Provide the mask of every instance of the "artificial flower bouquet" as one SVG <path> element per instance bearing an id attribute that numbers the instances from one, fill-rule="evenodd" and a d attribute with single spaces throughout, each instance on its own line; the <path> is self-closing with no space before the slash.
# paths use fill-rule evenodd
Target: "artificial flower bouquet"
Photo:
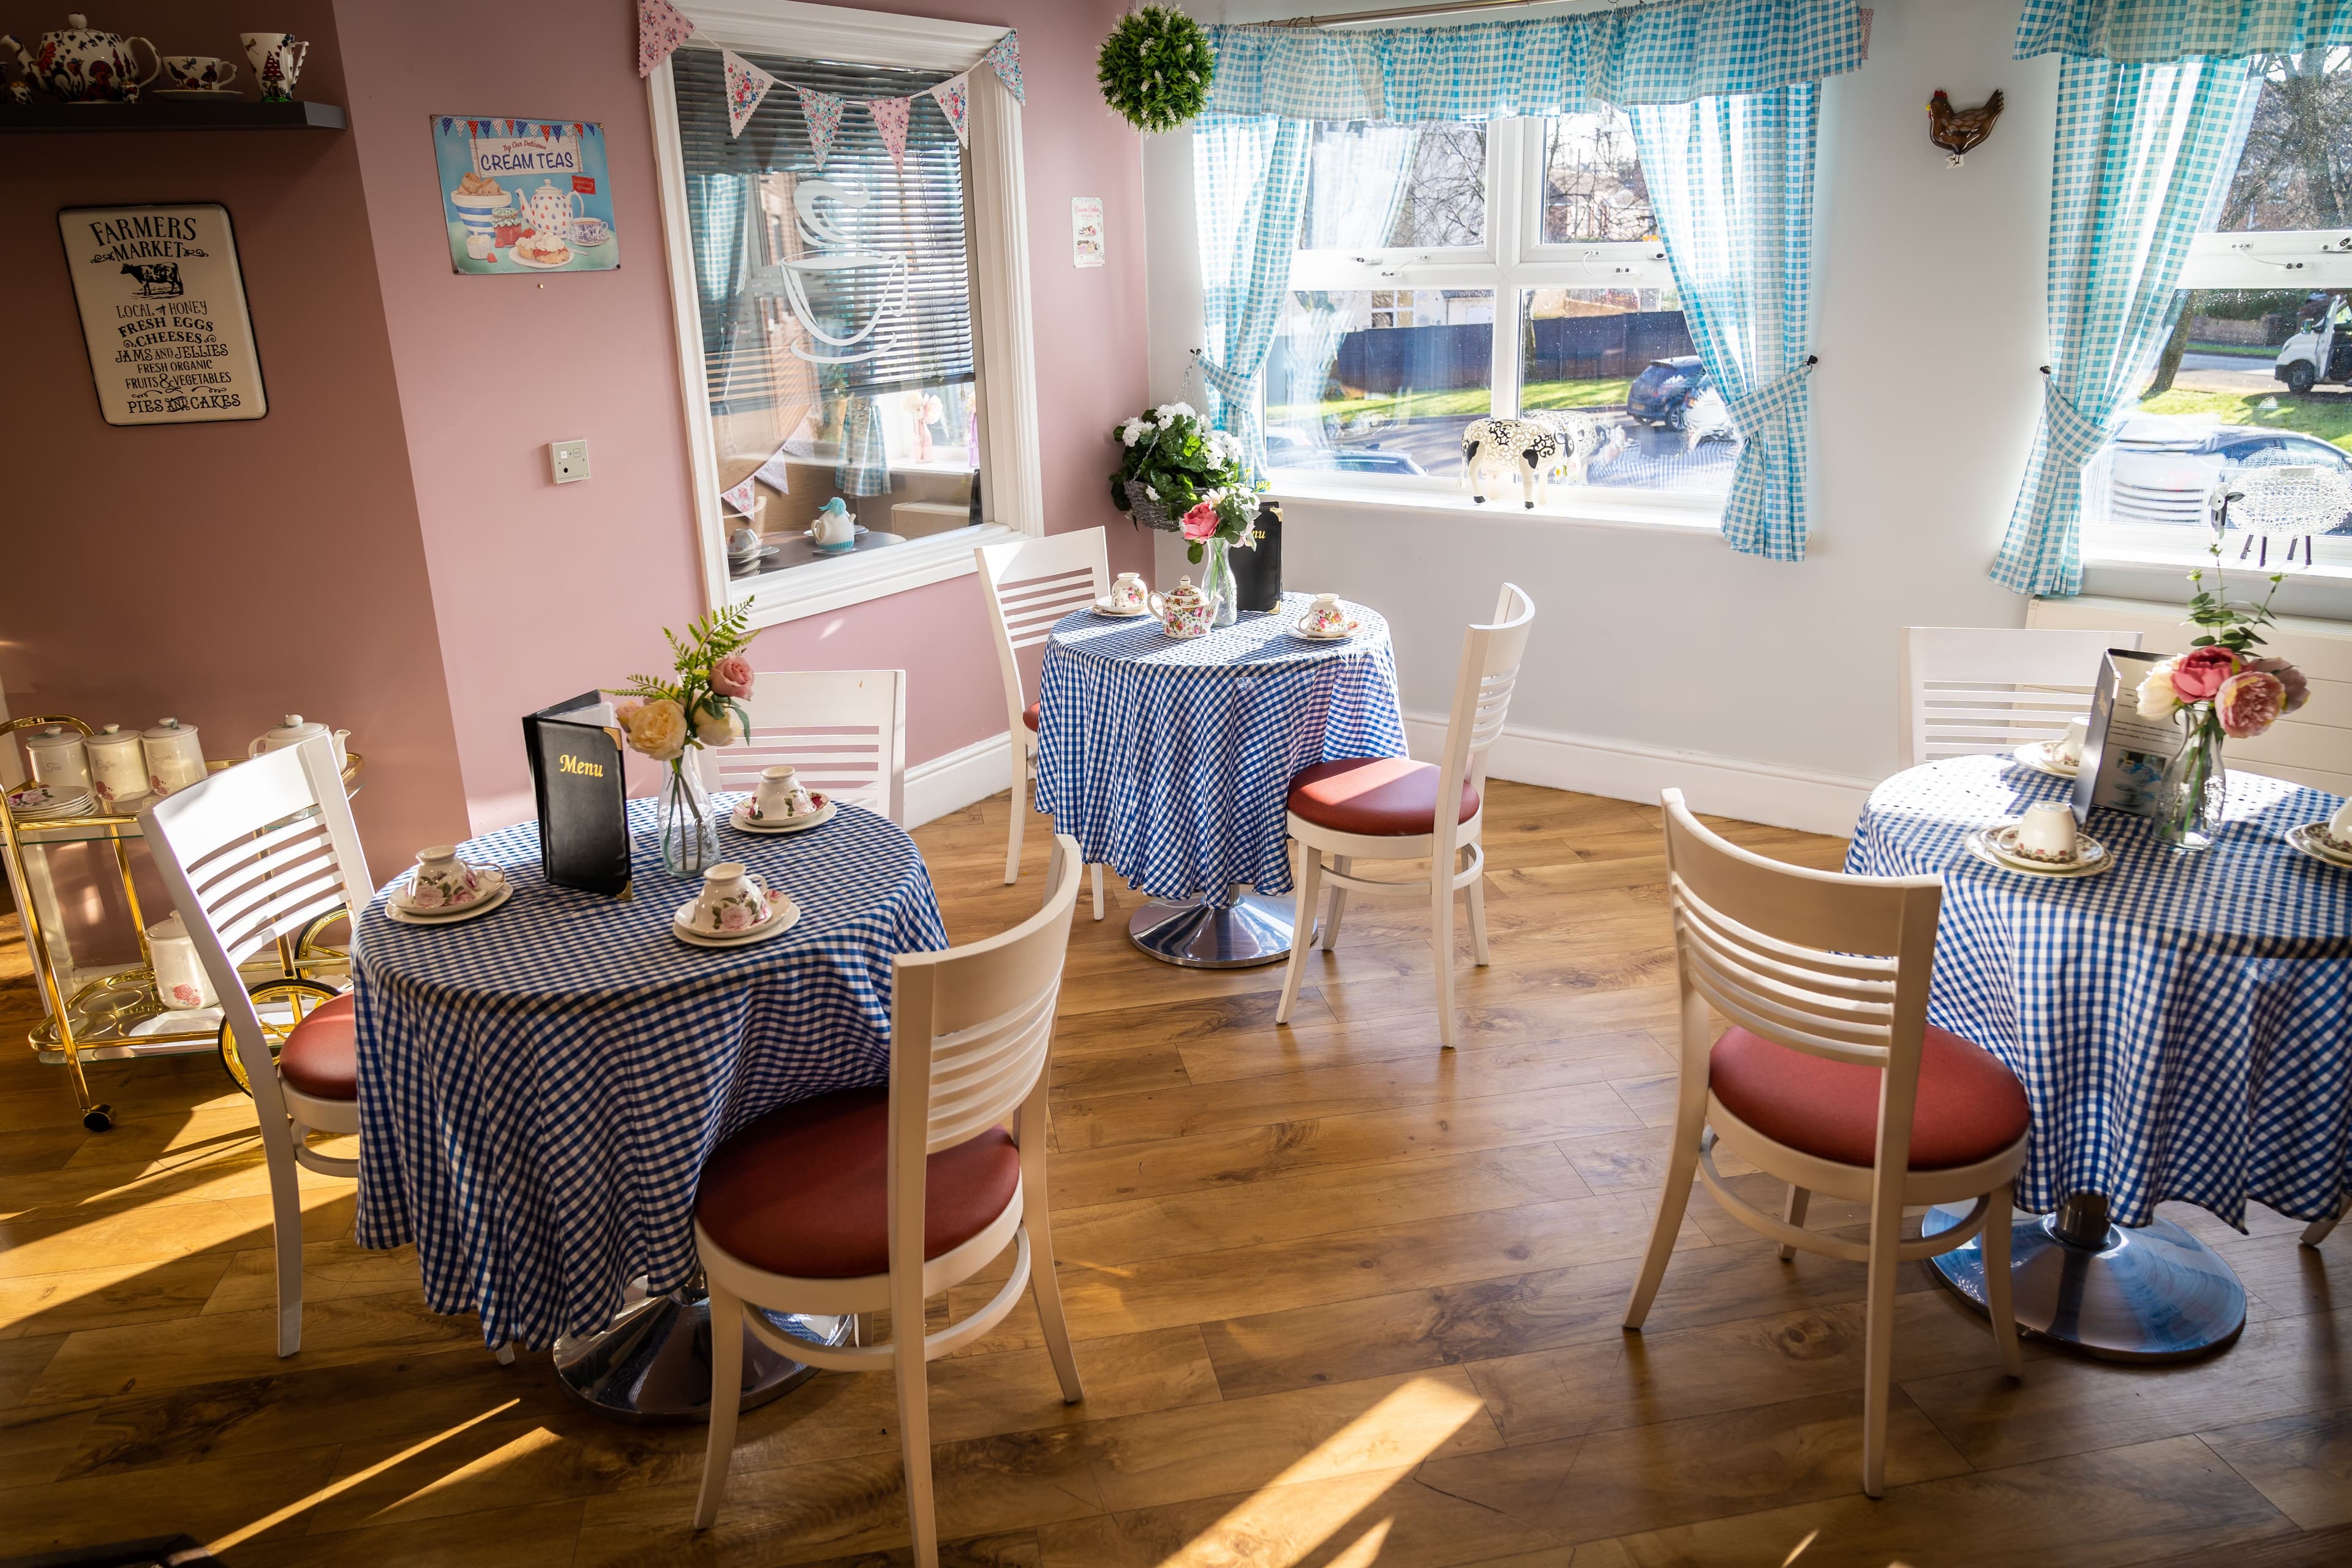
<path id="1" fill-rule="evenodd" d="M 1133 521 L 1161 530 L 1175 530 L 1181 518 L 1213 492 L 1244 486 L 1247 480 L 1242 443 L 1231 434 L 1207 426 L 1190 405 L 1175 401 L 1128 419 L 1113 428 L 1112 436 L 1121 446 L 1119 470 L 1109 479 L 1112 503 Z"/>
<path id="2" fill-rule="evenodd" d="M 692 622 L 684 639 L 664 627 L 664 635 L 674 654 L 676 679 L 670 681 L 636 674 L 622 690 L 633 700 L 618 705 L 614 714 L 633 750 L 677 767 L 688 748 L 723 746 L 748 736 L 748 717 L 739 700 L 751 694 L 755 675 L 744 649 L 751 640 L 747 603 L 738 603 Z"/>
<path id="3" fill-rule="evenodd" d="M 2190 574 L 2190 582 L 2201 584 L 2189 604 L 2189 620 L 2205 630 L 2193 639 L 2189 651 L 2159 663 L 2137 687 L 2137 708 L 2142 718 L 2157 721 L 2179 715 L 2190 732 L 2215 729 L 2231 739 L 2250 739 L 2264 733 L 2282 715 L 2303 708 L 2310 694 L 2307 678 L 2286 659 L 2256 655 L 2263 641 L 2257 628 L 2273 621 L 2268 604 L 2284 574 L 2271 575 L 2271 591 L 2259 605 L 2231 602 L 2217 566 L 2214 590 L 2202 588 L 2203 569 Z"/>
<path id="4" fill-rule="evenodd" d="M 1181 534 L 1188 542 L 1188 560 L 1196 564 L 1202 561 L 1205 548 L 1212 541 L 1244 548 L 1254 548 L 1264 534 L 1255 527 L 1258 508 L 1255 490 L 1247 487 L 1234 486 L 1219 489 L 1200 499 L 1182 514 L 1179 524 Z"/>

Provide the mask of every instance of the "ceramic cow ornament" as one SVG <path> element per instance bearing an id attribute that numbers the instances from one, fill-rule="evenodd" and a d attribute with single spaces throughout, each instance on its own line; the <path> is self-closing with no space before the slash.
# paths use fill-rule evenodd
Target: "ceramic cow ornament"
<path id="1" fill-rule="evenodd" d="M 1528 414 L 1524 419 L 1539 424 L 1552 431 L 1559 444 L 1553 475 L 1576 483 L 1589 483 L 1591 466 L 1605 455 L 1614 454 L 1627 444 L 1622 426 L 1590 414 L 1557 411 L 1539 411 Z"/>
<path id="2" fill-rule="evenodd" d="M 1550 427 L 1527 419 L 1488 418 L 1473 421 L 1465 430 L 1463 440 L 1465 480 L 1476 502 L 1485 503 L 1489 476 L 1507 477 L 1516 468 L 1525 506 L 1531 509 L 1543 498 L 1546 480 L 1559 460 L 1560 440 Z"/>

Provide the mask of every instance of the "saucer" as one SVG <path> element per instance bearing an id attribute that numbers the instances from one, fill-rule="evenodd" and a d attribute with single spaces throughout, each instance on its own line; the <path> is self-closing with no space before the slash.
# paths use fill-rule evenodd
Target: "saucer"
<path id="1" fill-rule="evenodd" d="M 1125 609 L 1118 608 L 1107 598 L 1094 600 L 1093 612 L 1101 616 L 1117 619 L 1129 619 L 1149 616 L 1151 613 L 1148 605 Z"/>
<path id="2" fill-rule="evenodd" d="M 522 246 L 519 243 L 509 250 L 509 258 L 518 265 L 535 269 L 559 269 L 568 265 L 575 258 L 569 247 L 562 247 L 561 259 L 546 259 L 525 254 Z"/>
<path id="3" fill-rule="evenodd" d="M 2077 836 L 2077 859 L 2068 864 L 2049 863 L 2021 858 L 2002 846 L 2014 843 L 2017 824 L 2008 823 L 1979 828 L 1967 835 L 1964 842 L 1969 850 L 1986 862 L 1999 868 L 2026 875 L 2059 879 L 2087 877 L 2112 869 L 2115 858 L 2097 840 L 2084 833 Z"/>
<path id="4" fill-rule="evenodd" d="M 1309 631 L 1300 623 L 1294 621 L 1285 623 L 1291 636 L 1305 640 L 1316 642 L 1346 640 L 1361 629 L 1361 622 L 1350 619 L 1340 628 L 1325 632 Z"/>
<path id="5" fill-rule="evenodd" d="M 766 921 L 744 931 L 725 936 L 694 931 L 686 923 L 695 907 L 696 900 L 688 900 L 673 913 L 672 935 L 677 939 L 692 946 L 724 949 L 746 946 L 772 938 L 794 926 L 802 914 L 798 906 L 779 889 L 769 889 L 772 912 Z"/>
<path id="6" fill-rule="evenodd" d="M 2032 770 L 2054 776 L 2072 780 L 2079 775 L 2079 764 L 2068 764 L 2057 752 L 2055 742 L 2028 742 L 2012 752 L 2016 761 Z"/>
<path id="7" fill-rule="evenodd" d="M 2284 840 L 2293 847 L 2308 857 L 2327 865 L 2352 871 L 2352 850 L 2337 850 L 2326 836 L 2326 823 L 2315 822 L 2298 826 L 2289 830 Z"/>
<path id="8" fill-rule="evenodd" d="M 768 836 L 798 833 L 813 828 L 831 819 L 838 809 L 835 801 L 818 792 L 812 792 L 812 798 L 824 801 L 820 808 L 803 817 L 788 823 L 777 824 L 754 821 L 749 816 L 750 801 L 746 801 L 735 808 L 729 817 L 730 826 L 745 833 Z"/>
<path id="9" fill-rule="evenodd" d="M 96 804 L 94 795 L 87 790 L 73 795 L 64 795 L 46 785 L 32 785 L 9 793 L 7 803 L 12 815 L 19 821 L 33 821 L 73 816 L 83 812 Z"/>
<path id="10" fill-rule="evenodd" d="M 512 885 L 501 883 L 492 893 L 478 901 L 442 913 L 412 912 L 399 905 L 397 893 L 385 901 L 385 913 L 394 922 L 419 926 L 433 926 L 460 923 L 485 914 L 503 905 L 511 896 Z"/>
<path id="11" fill-rule="evenodd" d="M 478 910 L 489 901 L 509 890 L 502 869 L 494 866 L 473 867 L 479 882 L 488 885 L 489 890 L 473 902 L 431 909 L 416 908 L 410 900 L 408 889 L 414 887 L 413 877 L 389 896 L 388 904 L 405 914 L 425 922 L 436 922 Z"/>

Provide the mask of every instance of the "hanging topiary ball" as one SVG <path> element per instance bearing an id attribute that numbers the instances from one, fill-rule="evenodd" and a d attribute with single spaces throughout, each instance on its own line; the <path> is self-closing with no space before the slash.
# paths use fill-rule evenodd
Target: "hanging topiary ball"
<path id="1" fill-rule="evenodd" d="M 1123 18 L 1104 43 L 1098 56 L 1098 81 L 1106 102 L 1140 130 L 1155 132 L 1168 132 L 1194 118 L 1205 109 L 1213 75 L 1213 57 L 1205 30 L 1189 16 L 1171 8 L 1147 5 Z"/>

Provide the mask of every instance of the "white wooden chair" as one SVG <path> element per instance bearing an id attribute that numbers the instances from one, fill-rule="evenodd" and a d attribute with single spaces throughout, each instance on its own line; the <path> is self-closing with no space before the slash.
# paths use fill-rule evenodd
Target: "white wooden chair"
<path id="1" fill-rule="evenodd" d="M 1031 1291 L 1066 1402 L 1083 1398 L 1057 1284 L 1047 1209 L 1047 1079 L 1053 1026 L 1082 864 L 1075 839 L 1055 836 L 1044 907 L 1015 928 L 968 946 L 895 959 L 888 1087 L 845 1090 L 790 1103 L 751 1122 L 712 1154 L 700 1177 L 694 1234 L 709 1288 L 714 1353 L 710 1431 L 694 1527 L 709 1528 L 721 1504 L 739 1415 L 742 1335 L 730 1325 L 739 1319 L 765 1343 L 797 1360 L 839 1370 L 893 1370 L 916 1564 L 938 1568 L 925 1365 L 988 1332 Z M 778 1331 L 756 1308 L 788 1313 L 890 1315 L 888 1343 L 824 1348 Z M 1010 1244 L 1015 1250 L 1010 1276 L 988 1302 L 960 1321 L 926 1332 L 925 1302 L 987 1268 Z"/>
<path id="2" fill-rule="evenodd" d="M 1483 896 L 1483 797 L 1490 750 L 1501 732 L 1535 612 L 1531 599 L 1515 584 L 1503 585 L 1493 624 L 1468 626 L 1442 759 L 1435 764 L 1394 758 L 1330 760 L 1301 771 L 1290 783 L 1286 832 L 1299 846 L 1294 936 L 1276 1020 L 1286 1024 L 1301 984 L 1319 891 L 1327 879 L 1331 885 L 1330 909 L 1322 925 L 1321 945 L 1328 952 L 1337 942 L 1347 891 L 1426 896 L 1432 900 L 1436 1000 L 1441 1044 L 1452 1047 L 1455 1031 L 1453 987 L 1454 894 L 1465 890 L 1475 961 L 1483 967 L 1489 958 Z M 1432 865 L 1429 875 L 1395 881 L 1353 876 L 1356 860 L 1425 860 Z M 1439 802 L 1457 802 L 1455 810 L 1440 811 Z"/>
<path id="3" fill-rule="evenodd" d="M 2139 649 L 2142 637 L 2137 631 L 1914 626 L 1904 629 L 1900 659 L 1900 751 L 1905 769 L 1955 756 L 2011 752 L 2027 742 L 2059 739 L 2071 721 L 2086 718 L 2095 679 L 2107 648 Z"/>
<path id="4" fill-rule="evenodd" d="M 2030 1111 L 2022 1089 L 2004 1064 L 1983 1048 L 1926 1022 L 1941 892 L 1938 877 L 1860 878 L 1788 866 L 1739 848 L 1707 830 L 1672 788 L 1662 793 L 1681 1009 L 1680 1075 L 1669 1164 L 1648 1250 L 1629 1303 L 1624 1326 L 1638 1331 L 1651 1308 L 1684 1217 L 1694 1172 L 1732 1216 L 1780 1243 L 1783 1260 L 1799 1248 L 1867 1265 L 1864 1490 L 1883 1495 L 1897 1265 L 1952 1251 L 1980 1233 L 1991 1330 L 2009 1375 L 2022 1375 L 2011 1300 L 2011 1183 L 2024 1162 Z M 1754 1207 L 1728 1188 L 1714 1164 L 1717 1145 L 1790 1186 L 1782 1217 Z M 1869 1204 L 1868 1239 L 1852 1241 L 1803 1227 L 1811 1193 Z M 1969 1201 L 1975 1205 L 1957 1226 L 1928 1239 L 1902 1239 L 1904 1207 Z M 1719 1039 L 1713 1037 L 1709 1005 L 1733 1023 Z"/>
<path id="5" fill-rule="evenodd" d="M 2332 1232 L 2347 1213 L 2352 1213 L 2352 1196 L 2347 1196 L 2340 1205 L 2336 1213 L 2310 1222 L 2299 1236 L 2299 1245 L 2317 1248 Z"/>
<path id="6" fill-rule="evenodd" d="M 1030 810 L 1042 704 L 1027 700 L 1019 659 L 1023 650 L 1044 646 L 1055 621 L 1108 595 L 1110 586 L 1105 531 L 1099 527 L 975 547 L 979 578 L 994 632 L 1006 700 L 1012 757 L 1011 821 L 1004 882 L 1017 883 L 1025 820 Z M 1090 867 L 1094 920 L 1105 918 L 1104 881 L 1100 865 Z"/>
<path id="7" fill-rule="evenodd" d="M 154 861 L 220 1000 L 253 1097 L 271 1191 L 281 1358 L 297 1352 L 301 1330 L 302 1233 L 297 1165 L 328 1175 L 356 1178 L 359 1162 L 319 1153 L 308 1146 L 309 1132 L 355 1135 L 359 1132 L 355 1013 L 351 994 L 324 999 L 325 987 L 298 982 L 267 984 L 275 1027 L 268 1031 L 238 965 L 281 938 L 297 939 L 315 921 L 334 911 L 364 910 L 371 896 L 370 879 L 331 738 L 318 737 L 236 765 L 146 805 L 139 816 Z M 273 1061 L 272 1038 L 283 1041 Z"/>
<path id="8" fill-rule="evenodd" d="M 704 785 L 710 790 L 753 791 L 768 766 L 790 763 L 804 784 L 838 800 L 865 807 L 903 825 L 905 804 L 906 675 L 902 669 L 759 671 L 751 697 L 740 699 L 751 722 L 748 739 L 731 746 L 698 748 Z"/>

